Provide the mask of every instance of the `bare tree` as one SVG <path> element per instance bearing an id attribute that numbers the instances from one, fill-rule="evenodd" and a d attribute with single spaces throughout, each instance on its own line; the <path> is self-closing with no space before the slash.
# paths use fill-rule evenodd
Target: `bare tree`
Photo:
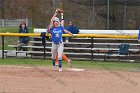
<path id="1" fill-rule="evenodd" d="M 52 0 L 53 12 L 55 10 L 56 6 L 56 0 Z"/>
<path id="2" fill-rule="evenodd" d="M 4 11 L 4 0 L 0 0 L 0 4 L 1 14 L 3 16 L 1 16 L 3 20 L 5 18 Z"/>

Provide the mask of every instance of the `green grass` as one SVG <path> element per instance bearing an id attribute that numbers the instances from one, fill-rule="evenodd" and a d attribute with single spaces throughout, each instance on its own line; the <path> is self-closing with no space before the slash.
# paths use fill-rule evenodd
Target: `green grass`
<path id="1" fill-rule="evenodd" d="M 6 32 L 13 33 L 17 33 L 18 31 L 18 27 L 10 27 L 8 28 L 0 28 L 0 33 L 8 33 Z"/>
<path id="2" fill-rule="evenodd" d="M 27 66 L 31 65 L 31 64 L 40 66 L 44 65 L 45 66 L 51 65 L 51 62 L 49 60 L 37 59 L 27 59 L 29 58 L 24 59 L 26 58 L 20 59 L 16 58 L 18 59 L 12 58 L 7 58 L 5 59 L 0 59 L 0 65 L 21 65 L 25 66 L 23 65 Z"/>
<path id="3" fill-rule="evenodd" d="M 139 73 L 140 69 L 140 63 L 128 63 L 124 62 L 126 63 L 120 62 L 93 62 L 93 63 L 90 61 L 72 61 L 72 66 L 78 68 L 90 69 L 109 70 L 125 71 L 138 71 Z M 25 59 L 21 59 L 11 58 L 8 58 L 4 59 L 0 59 L 0 65 L 11 65 L 26 66 L 50 66 L 52 65 L 51 60 L 35 59 L 29 59 L 31 58 Z M 63 62 L 63 67 L 68 67 L 68 64 L 65 62 Z"/>
<path id="4" fill-rule="evenodd" d="M 13 33 L 18 33 L 18 27 L 9 27 L 5 28 L 0 28 L 0 33 L 8 33 L 6 32 Z M 35 28 L 31 27 L 29 29 L 30 34 L 31 33 L 33 33 L 33 29 Z"/>

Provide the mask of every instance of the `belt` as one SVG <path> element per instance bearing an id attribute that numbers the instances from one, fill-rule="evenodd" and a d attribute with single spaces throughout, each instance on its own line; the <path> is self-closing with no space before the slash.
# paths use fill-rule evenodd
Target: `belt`
<path id="1" fill-rule="evenodd" d="M 63 42 L 61 42 L 52 42 L 55 44 L 59 44 Z"/>

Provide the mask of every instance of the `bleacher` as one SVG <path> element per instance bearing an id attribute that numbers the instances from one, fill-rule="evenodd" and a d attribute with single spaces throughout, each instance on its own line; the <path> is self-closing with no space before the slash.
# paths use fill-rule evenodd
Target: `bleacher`
<path id="1" fill-rule="evenodd" d="M 70 38 L 69 43 L 64 42 L 64 54 L 66 54 L 70 59 L 75 60 L 81 60 L 104 61 L 139 61 L 140 59 L 140 45 L 137 40 L 138 39 L 122 39 L 104 38 Z M 16 50 L 16 56 L 18 56 L 18 53 L 26 53 L 26 57 L 29 54 L 33 58 L 50 58 L 51 56 L 51 43 L 50 41 L 46 41 L 46 47 L 42 46 L 41 41 L 41 37 L 30 37 L 33 38 L 31 42 L 30 40 L 30 45 L 26 46 L 22 46 L 29 49 L 29 51 L 18 51 Z M 91 31 L 92 30 L 87 30 L 87 32 L 88 33 L 98 33 L 103 34 L 103 32 L 107 34 L 113 34 L 117 35 L 122 34 L 126 34 L 130 35 L 134 34 L 138 34 L 138 31 L 136 30 L 134 30 L 133 33 L 129 33 L 133 31 L 128 30 L 126 30 L 122 31 L 122 33 L 116 30 L 110 30 L 112 31 L 106 30 L 98 30 L 100 31 L 95 30 Z M 130 46 L 129 50 L 129 54 L 127 55 L 119 55 L 118 51 L 121 44 L 129 44 Z M 44 29 L 35 29 L 34 31 L 35 33 L 46 32 L 46 30 Z M 9 47 L 14 47 L 16 48 L 16 45 L 9 45 Z M 85 30 L 80 30 L 80 33 L 84 33 Z"/>

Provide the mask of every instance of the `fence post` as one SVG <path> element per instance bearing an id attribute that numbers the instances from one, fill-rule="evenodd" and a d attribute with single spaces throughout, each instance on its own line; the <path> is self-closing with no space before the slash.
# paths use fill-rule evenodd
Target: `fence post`
<path id="1" fill-rule="evenodd" d="M 46 45 L 44 45 L 44 60 L 46 56 Z M 46 41 L 45 40 L 45 42 L 46 42 Z"/>
<path id="2" fill-rule="evenodd" d="M 4 36 L 2 36 L 2 59 L 4 59 Z"/>
<path id="3" fill-rule="evenodd" d="M 27 26 L 29 26 L 29 19 L 26 17 L 25 21 Z"/>
<path id="4" fill-rule="evenodd" d="M 3 18 L 2 20 L 2 28 L 6 27 L 5 26 L 5 23 Z"/>
<path id="5" fill-rule="evenodd" d="M 94 48 L 93 41 L 93 36 L 91 39 L 91 56 L 92 62 L 94 58 L 93 57 L 93 46 Z"/>

